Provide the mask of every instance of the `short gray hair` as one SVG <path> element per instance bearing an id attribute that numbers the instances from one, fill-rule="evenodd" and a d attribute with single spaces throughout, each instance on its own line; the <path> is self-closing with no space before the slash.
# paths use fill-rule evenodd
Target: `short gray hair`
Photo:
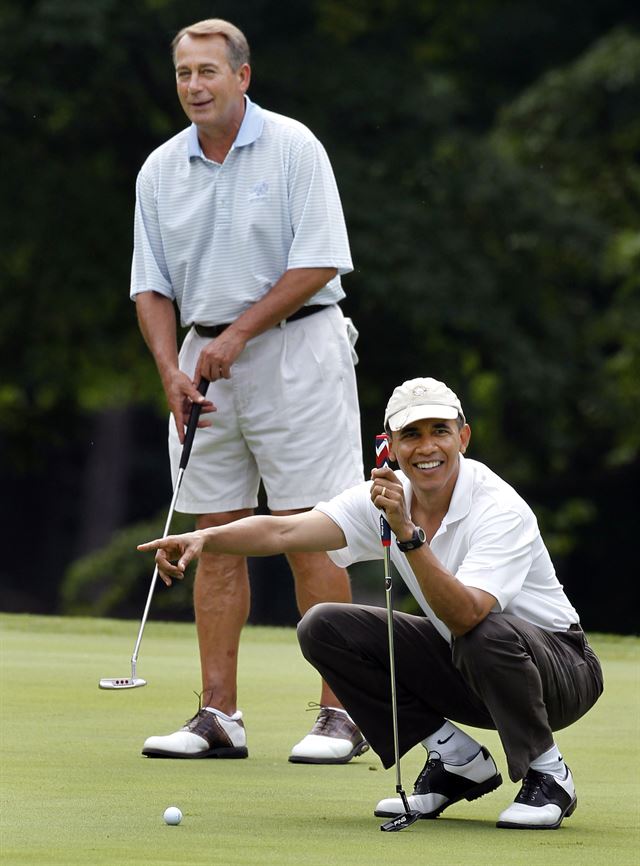
<path id="1" fill-rule="evenodd" d="M 175 63 L 176 48 L 181 39 L 187 35 L 197 38 L 203 38 L 216 35 L 222 36 L 225 40 L 227 45 L 227 56 L 231 69 L 235 72 L 244 64 L 250 64 L 250 49 L 246 38 L 240 29 L 226 20 L 215 18 L 203 20 L 183 28 L 176 35 L 171 43 L 172 55 Z"/>

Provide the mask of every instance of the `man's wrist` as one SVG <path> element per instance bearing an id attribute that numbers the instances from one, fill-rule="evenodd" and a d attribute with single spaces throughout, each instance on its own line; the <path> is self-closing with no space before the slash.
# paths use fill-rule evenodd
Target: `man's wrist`
<path id="1" fill-rule="evenodd" d="M 410 540 L 411 539 L 416 528 L 416 525 L 412 522 L 408 522 L 410 523 L 405 524 L 399 532 L 395 532 L 396 541 L 402 543 Z"/>
<path id="2" fill-rule="evenodd" d="M 414 550 L 422 546 L 426 541 L 426 535 L 422 527 L 416 526 L 414 525 L 411 534 L 405 538 L 403 532 L 403 538 L 399 538 L 396 535 L 396 542 L 399 549 L 403 552 Z"/>

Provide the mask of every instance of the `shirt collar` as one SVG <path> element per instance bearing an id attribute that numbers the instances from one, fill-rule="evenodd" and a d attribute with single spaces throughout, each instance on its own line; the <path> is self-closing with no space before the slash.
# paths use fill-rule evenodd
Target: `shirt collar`
<path id="1" fill-rule="evenodd" d="M 471 508 L 473 487 L 473 474 L 471 468 L 467 463 L 463 455 L 459 453 L 459 472 L 453 492 L 449 508 L 443 520 L 443 526 L 462 519 L 468 514 Z"/>
<path id="2" fill-rule="evenodd" d="M 249 97 L 245 94 L 245 112 L 242 123 L 231 149 L 233 149 L 251 144 L 261 136 L 264 125 L 264 111 L 256 104 L 251 101 Z M 187 144 L 189 161 L 195 158 L 205 159 L 198 137 L 197 125 L 193 124 L 189 127 Z"/>

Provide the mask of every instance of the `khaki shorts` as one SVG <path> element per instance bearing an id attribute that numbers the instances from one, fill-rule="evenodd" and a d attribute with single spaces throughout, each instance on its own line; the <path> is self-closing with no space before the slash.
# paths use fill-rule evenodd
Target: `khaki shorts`
<path id="1" fill-rule="evenodd" d="M 332 306 L 313 315 L 271 329 L 249 341 L 231 371 L 233 376 L 210 384 L 207 395 L 218 409 L 209 416 L 214 426 L 198 429 L 176 507 L 181 513 L 204 514 L 251 508 L 258 504 L 258 488 L 262 478 L 270 510 L 307 509 L 364 480 L 359 411 L 352 347 L 347 332 L 347 322 L 338 306 Z M 201 350 L 210 340 L 190 329 L 180 350 L 180 368 L 192 376 Z M 171 417 L 169 421 L 169 448 L 172 476 L 175 480 L 182 449 Z"/>

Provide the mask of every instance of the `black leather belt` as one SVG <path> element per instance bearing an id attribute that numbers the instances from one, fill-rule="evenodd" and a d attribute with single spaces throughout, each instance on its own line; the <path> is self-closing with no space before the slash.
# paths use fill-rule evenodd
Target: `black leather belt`
<path id="1" fill-rule="evenodd" d="M 202 337 L 214 338 L 220 335 L 232 323 L 225 323 L 223 324 L 209 326 L 197 324 L 193 325 L 198 335 Z M 288 323 L 302 319 L 312 315 L 332 305 L 308 305 L 300 308 L 290 316 L 283 321 Z"/>

